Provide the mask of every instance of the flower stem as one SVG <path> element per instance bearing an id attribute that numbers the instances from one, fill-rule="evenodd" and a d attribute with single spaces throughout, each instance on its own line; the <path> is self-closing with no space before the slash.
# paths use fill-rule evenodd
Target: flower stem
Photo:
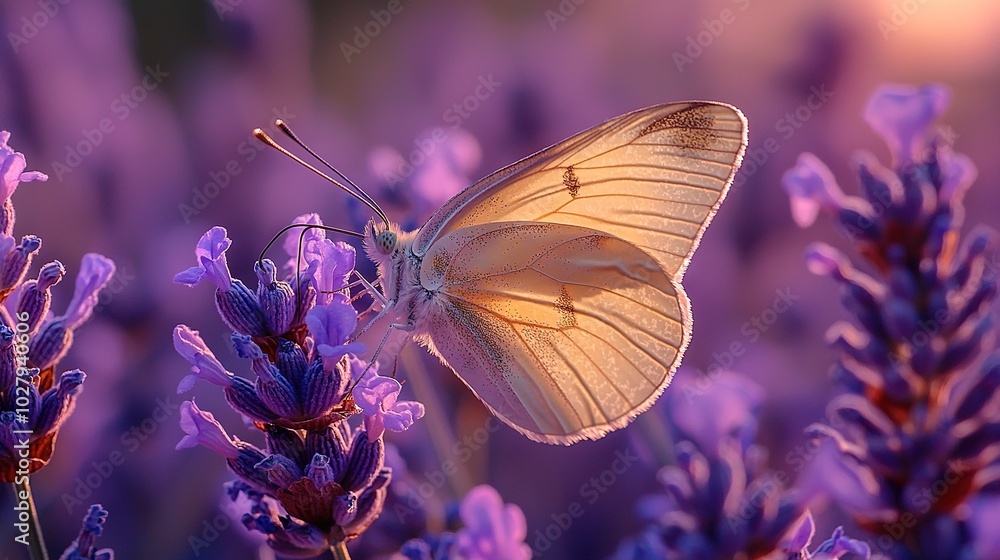
<path id="1" fill-rule="evenodd" d="M 331 552 L 333 553 L 333 557 L 337 560 L 352 560 L 346 546 L 346 542 L 342 541 L 337 543 L 331 547 Z"/>
<path id="2" fill-rule="evenodd" d="M 442 414 L 429 414 L 424 417 L 429 431 L 433 446 L 442 465 L 446 462 L 457 465 L 454 474 L 446 478 L 454 496 L 464 496 L 473 486 L 472 477 L 464 461 L 456 460 L 453 449 L 457 438 Z M 413 354 L 413 345 L 408 345 L 399 355 L 400 362 L 405 369 L 408 381 L 418 401 L 424 404 L 427 410 L 440 411 L 445 409 L 440 399 L 434 384 L 421 356 Z"/>
<path id="3" fill-rule="evenodd" d="M 21 476 L 12 484 L 14 491 L 14 499 L 15 503 L 19 503 L 23 500 L 27 502 L 29 521 L 29 529 L 26 536 L 31 560 L 50 560 L 45 545 L 40 523 L 38 519 L 37 512 L 33 499 L 28 478 L 27 476 Z"/>

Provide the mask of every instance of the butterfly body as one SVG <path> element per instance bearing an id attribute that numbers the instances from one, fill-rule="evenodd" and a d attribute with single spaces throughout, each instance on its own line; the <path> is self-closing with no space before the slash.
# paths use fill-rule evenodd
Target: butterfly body
<path id="1" fill-rule="evenodd" d="M 653 107 L 618 117 L 500 170 L 462 191 L 432 216 L 421 230 L 406 232 L 370 224 L 366 233 L 366 252 L 378 267 L 385 305 L 376 322 L 392 325 L 372 332 L 389 332 L 378 350 L 382 359 L 393 356 L 411 336 L 449 366 L 498 417 L 533 440 L 561 444 L 596 438 L 621 427 L 650 406 L 666 387 L 691 338 L 691 308 L 680 281 L 698 241 L 727 192 L 746 146 L 746 120 L 736 108 L 717 103 L 679 103 Z"/>

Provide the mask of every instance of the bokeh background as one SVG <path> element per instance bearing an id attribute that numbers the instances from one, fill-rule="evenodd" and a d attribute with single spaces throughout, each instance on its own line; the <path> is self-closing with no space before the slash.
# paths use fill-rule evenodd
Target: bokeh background
<path id="1" fill-rule="evenodd" d="M 197 328 L 229 368 L 246 375 L 227 347 L 227 332 L 213 310 L 211 289 L 174 286 L 173 274 L 191 265 L 193 244 L 211 225 L 225 225 L 234 241 L 229 261 L 235 276 L 252 279 L 252 261 L 275 232 L 301 213 L 318 212 L 328 224 L 357 228 L 369 217 L 358 204 L 251 138 L 250 131 L 282 117 L 317 150 L 373 194 L 394 218 L 414 228 L 451 194 L 482 175 L 612 116 L 660 102 L 693 99 L 721 100 L 740 107 L 750 121 L 750 153 L 733 191 L 708 232 L 685 280 L 695 310 L 695 337 L 684 364 L 704 371 L 716 363 L 742 372 L 767 389 L 760 435 L 775 467 L 788 469 L 786 454 L 805 444 L 802 428 L 822 417 L 832 390 L 824 331 L 843 315 L 831 281 L 808 274 L 801 254 L 815 239 L 846 247 L 846 240 L 824 219 L 806 231 L 794 226 L 779 179 L 801 151 L 813 151 L 829 164 L 846 190 L 854 189 L 849 158 L 860 148 L 886 159 L 886 149 L 860 118 L 866 97 L 882 82 L 946 82 L 955 95 L 945 120 L 957 149 L 975 160 L 980 177 L 967 196 L 967 223 L 997 225 L 1000 123 L 1000 4 L 986 0 L 717 0 L 692 3 L 674 0 L 399 1 L 399 11 L 381 24 L 370 11 L 385 10 L 389 2 L 222 0 L 125 1 L 2 0 L 0 26 L 10 44 L 0 46 L 0 128 L 13 132 L 12 144 L 50 181 L 22 185 L 14 196 L 18 234 L 35 233 L 43 238 L 42 261 L 60 259 L 74 275 L 84 252 L 97 251 L 117 261 L 119 271 L 64 364 L 87 371 L 87 386 L 48 466 L 32 480 L 50 546 L 60 550 L 74 537 L 87 504 L 101 501 L 111 512 L 102 546 L 112 546 L 122 559 L 255 558 L 260 544 L 227 517 L 221 484 L 229 478 L 221 459 L 205 449 L 173 451 L 180 436 L 175 388 L 188 366 L 171 348 L 170 331 L 180 321 Z M 656 455 L 645 443 L 663 429 L 655 412 L 600 441 L 559 448 L 530 442 L 504 426 L 495 429 L 486 412 L 453 376 L 413 347 L 399 365 L 404 378 L 408 368 L 426 369 L 432 385 L 411 383 L 404 392 L 428 405 L 427 417 L 395 441 L 410 470 L 411 487 L 434 486 L 426 501 L 432 526 L 448 515 L 449 504 L 476 483 L 490 483 L 526 513 L 530 542 L 581 495 L 581 486 L 609 467 L 617 451 L 642 451 L 643 457 L 604 492 L 544 555 L 549 558 L 602 558 L 641 527 L 633 504 L 655 488 Z M 355 556 L 372 557 L 405 534 L 390 521 L 383 530 L 370 531 Z M 213 387 L 199 385 L 193 393 L 229 427 L 240 425 Z M 0 509 L 0 554 L 15 559 L 25 552 L 12 543 L 10 507 Z M 87 495 L 81 483 L 117 450 L 126 458 Z M 836 509 L 816 505 L 821 536 L 843 519 Z M 439 478 L 442 450 L 460 459 L 460 473 Z M 777 313 L 778 291 L 795 298 L 788 310 Z M 740 357 L 725 355 L 734 342 L 746 349 Z M 773 154 L 760 150 L 769 137 L 779 146 Z M 60 290 L 54 307 L 65 305 L 69 290 Z M 236 434 L 254 441 L 251 429 Z"/>

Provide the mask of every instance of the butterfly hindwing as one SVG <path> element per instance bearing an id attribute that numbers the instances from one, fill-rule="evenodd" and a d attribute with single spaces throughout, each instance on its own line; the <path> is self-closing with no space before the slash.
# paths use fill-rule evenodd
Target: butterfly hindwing
<path id="1" fill-rule="evenodd" d="M 492 410 L 515 429 L 538 441 L 567 444 L 582 439 L 596 439 L 623 425 L 650 406 L 666 385 L 689 339 L 690 321 L 687 298 L 651 256 L 628 242 L 609 234 L 580 226 L 534 222 L 500 222 L 458 229 L 436 241 L 420 267 L 421 285 L 438 293 L 418 336 L 459 375 Z"/>

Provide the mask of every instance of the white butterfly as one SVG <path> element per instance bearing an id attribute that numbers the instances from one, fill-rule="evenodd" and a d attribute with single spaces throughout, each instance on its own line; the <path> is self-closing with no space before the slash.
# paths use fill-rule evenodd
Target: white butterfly
<path id="1" fill-rule="evenodd" d="M 585 439 L 597 439 L 623 426 L 651 406 L 669 383 L 690 341 L 692 328 L 690 305 L 680 281 L 703 233 L 725 197 L 747 146 L 747 120 L 736 107 L 712 102 L 686 102 L 655 106 L 617 117 L 511 165 L 473 184 L 446 203 L 418 231 L 402 232 L 395 226 L 370 223 L 365 233 L 365 252 L 377 264 L 382 292 L 368 288 L 385 305 L 365 329 L 390 323 L 376 353 L 383 359 L 396 353 L 410 336 L 449 366 L 496 416 L 534 441 L 567 445 Z"/>

